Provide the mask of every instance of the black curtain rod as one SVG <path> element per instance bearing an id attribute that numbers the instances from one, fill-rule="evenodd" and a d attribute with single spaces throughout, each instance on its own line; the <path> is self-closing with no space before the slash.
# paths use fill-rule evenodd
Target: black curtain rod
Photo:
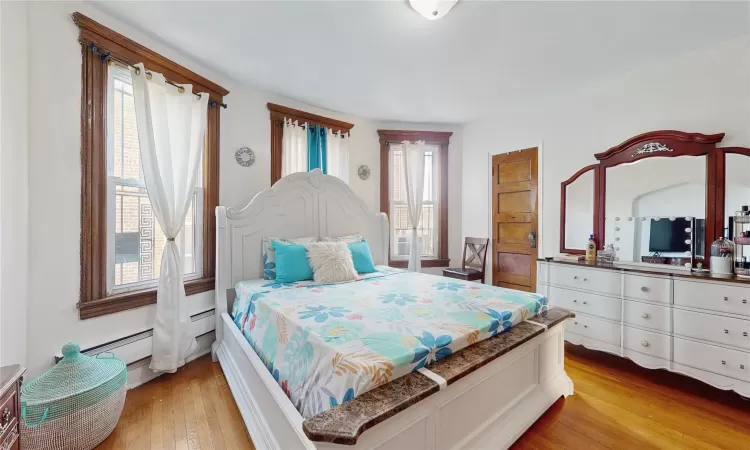
<path id="1" fill-rule="evenodd" d="M 345 138 L 347 134 L 350 134 L 350 132 L 344 133 L 340 131 L 338 131 L 339 134 L 342 139 Z M 283 127 L 284 123 L 284 119 L 278 119 L 278 124 Z M 306 129 L 306 127 L 307 123 L 303 123 L 305 124 L 295 125 L 301 127 L 302 129 Z M 321 128 L 321 132 L 323 128 L 329 129 L 327 128 L 330 128 L 323 125 L 317 125 Z M 333 133 L 334 135 L 337 133 Z"/>
<path id="2" fill-rule="evenodd" d="M 101 54 L 102 63 L 107 62 L 110 58 L 115 59 L 117 58 L 112 57 L 111 52 L 104 52 L 93 43 L 89 45 L 93 52 Z M 209 105 L 213 107 L 214 106 L 218 105 L 225 109 L 229 106 L 224 103 L 220 103 L 215 100 L 209 100 Z M 184 87 L 172 82 L 165 78 L 166 83 L 171 85 L 177 87 L 180 93 L 184 93 Z M 134 65 L 125 63 L 121 61 L 120 62 L 129 66 L 135 69 L 137 74 L 141 73 L 140 72 L 140 68 Z M 147 78 L 151 79 L 152 74 L 150 71 L 146 71 Z M 192 93 L 200 99 L 202 95 L 200 93 Z"/>

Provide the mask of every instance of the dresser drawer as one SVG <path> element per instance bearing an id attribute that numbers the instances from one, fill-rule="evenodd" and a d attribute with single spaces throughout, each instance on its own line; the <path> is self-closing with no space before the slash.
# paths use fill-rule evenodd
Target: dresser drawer
<path id="1" fill-rule="evenodd" d="M 537 262 L 537 284 L 547 284 L 548 280 L 549 264 L 546 262 Z"/>
<path id="2" fill-rule="evenodd" d="M 623 321 L 627 324 L 629 324 L 661 331 L 667 333 L 671 331 L 670 322 L 670 308 L 665 306 L 661 306 L 653 304 L 643 303 L 627 300 L 623 300 L 624 304 Z"/>
<path id="3" fill-rule="evenodd" d="M 599 270 L 551 264 L 549 268 L 549 284 L 564 287 L 612 295 L 616 296 L 620 296 L 620 283 L 621 275 L 618 271 Z"/>
<path id="4" fill-rule="evenodd" d="M 641 300 L 670 304 L 671 290 L 671 286 L 672 280 L 668 278 L 649 277 L 625 274 L 623 282 L 623 291 L 624 297 Z"/>
<path id="5" fill-rule="evenodd" d="M 674 309 L 673 312 L 675 334 L 732 346 L 750 349 L 750 321 L 725 317 L 678 309 Z"/>
<path id="6" fill-rule="evenodd" d="M 4 444 L 7 437 L 9 442 L 17 432 L 18 424 L 17 397 L 17 391 L 15 385 L 0 399 L 0 427 L 2 427 L 3 431 L 0 435 L 0 441 Z"/>
<path id="7" fill-rule="evenodd" d="M 566 321 L 566 332 L 572 333 L 612 345 L 619 347 L 621 345 L 620 338 L 620 325 L 615 323 L 583 315 L 578 315 L 572 320 Z"/>
<path id="8" fill-rule="evenodd" d="M 676 363 L 746 381 L 750 381 L 750 354 L 746 353 L 682 339 L 678 338 L 673 338 L 674 354 L 674 362 Z"/>
<path id="9" fill-rule="evenodd" d="M 709 310 L 750 316 L 750 285 L 733 285 L 710 283 L 699 283 L 680 280 L 674 280 L 674 303 L 677 305 Z"/>
<path id="10" fill-rule="evenodd" d="M 623 347 L 631 350 L 667 360 L 670 360 L 671 353 L 670 336 L 625 326 L 623 329 Z"/>
<path id="11" fill-rule="evenodd" d="M 581 292 L 557 287 L 550 286 L 548 289 L 548 297 L 550 305 L 559 307 L 573 311 L 617 321 L 620 321 L 621 311 L 621 300 L 617 298 L 608 297 L 601 294 Z"/>

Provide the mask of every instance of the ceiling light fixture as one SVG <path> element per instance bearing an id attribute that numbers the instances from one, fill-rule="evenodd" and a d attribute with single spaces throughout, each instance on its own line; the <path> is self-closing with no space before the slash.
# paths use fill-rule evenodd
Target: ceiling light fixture
<path id="1" fill-rule="evenodd" d="M 421 15 L 429 20 L 435 20 L 443 17 L 449 12 L 458 1 L 459 0 L 409 0 L 411 7 Z"/>

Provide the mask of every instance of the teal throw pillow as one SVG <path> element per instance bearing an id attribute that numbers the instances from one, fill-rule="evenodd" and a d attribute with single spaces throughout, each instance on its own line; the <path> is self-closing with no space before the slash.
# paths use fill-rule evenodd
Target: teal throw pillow
<path id="1" fill-rule="evenodd" d="M 368 273 L 377 272 L 374 264 L 369 246 L 366 240 L 364 238 L 360 241 L 347 244 L 352 254 L 352 258 L 355 269 L 359 273 Z"/>
<path id="2" fill-rule="evenodd" d="M 313 279 L 313 272 L 308 262 L 306 246 L 300 245 L 286 245 L 274 240 L 272 244 L 275 253 L 276 279 L 277 283 L 287 283 Z"/>

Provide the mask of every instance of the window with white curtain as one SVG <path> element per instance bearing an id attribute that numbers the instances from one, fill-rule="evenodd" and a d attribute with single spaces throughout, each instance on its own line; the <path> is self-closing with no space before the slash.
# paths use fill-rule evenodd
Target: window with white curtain
<path id="1" fill-rule="evenodd" d="M 159 225 L 151 207 L 142 171 L 131 79 L 128 69 L 118 64 L 110 64 L 108 69 L 107 106 L 107 293 L 113 294 L 158 286 L 161 256 L 166 244 L 166 238 Z M 182 231 L 175 240 L 183 257 L 184 280 L 198 279 L 202 275 L 203 198 L 202 177 L 199 177 L 193 196 L 193 201 L 187 213 Z"/>
<path id="2" fill-rule="evenodd" d="M 326 174 L 338 177 L 348 184 L 351 145 L 351 130 L 355 125 L 339 120 L 322 116 L 276 104 L 268 103 L 271 123 L 271 184 L 276 183 L 280 178 L 296 172 L 303 172 L 308 170 L 308 130 L 309 126 L 318 127 L 326 130 Z"/>
<path id="3" fill-rule="evenodd" d="M 411 231 L 412 226 L 409 222 L 404 169 L 401 144 L 390 144 L 389 155 L 389 190 L 391 250 L 391 260 L 408 260 L 410 251 Z M 427 150 L 424 155 L 425 170 L 422 215 L 417 231 L 421 246 L 421 257 L 426 258 L 434 258 L 438 257 L 439 219 L 439 195 L 438 188 L 440 184 L 439 175 L 439 146 L 426 144 Z"/>

